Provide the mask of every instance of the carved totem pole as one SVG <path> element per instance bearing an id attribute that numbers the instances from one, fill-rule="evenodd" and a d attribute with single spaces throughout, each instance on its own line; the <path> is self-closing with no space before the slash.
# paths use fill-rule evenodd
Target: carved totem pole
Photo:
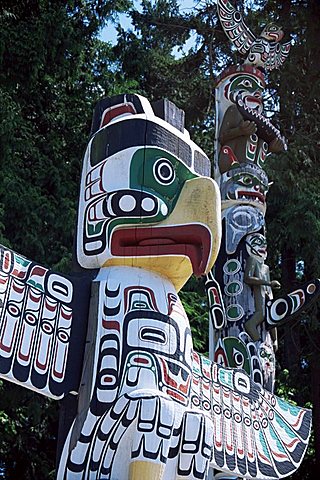
<path id="1" fill-rule="evenodd" d="M 147 99 L 137 95 L 120 95 L 99 101 L 94 114 L 91 137 L 84 157 L 80 191 L 75 251 L 74 273 L 68 277 L 49 271 L 3 246 L 0 250 L 0 376 L 49 397 L 63 400 L 60 425 L 57 480 L 205 480 L 209 467 L 237 476 L 249 478 L 274 479 L 285 477 L 298 468 L 307 447 L 311 420 L 310 411 L 289 405 L 265 389 L 242 370 L 221 366 L 194 352 L 189 322 L 177 293 L 192 274 L 205 275 L 211 270 L 218 254 L 221 238 L 220 193 L 217 184 L 210 177 L 211 164 L 208 158 L 190 138 L 184 127 L 184 113 L 166 100 L 151 105 Z M 266 268 L 256 253 L 262 251 L 263 208 L 249 207 L 255 212 L 245 217 L 256 225 L 247 241 L 248 249 L 241 254 L 253 257 L 246 279 L 267 276 Z M 251 166 L 241 165 L 261 184 L 267 184 L 259 165 L 253 161 Z M 226 275 L 236 275 L 241 260 L 227 258 Z M 231 181 L 223 196 L 234 191 L 235 179 L 231 173 L 227 157 L 224 173 Z M 235 236 L 228 237 L 228 248 L 236 252 L 240 237 L 235 229 Z M 260 315 L 250 328 L 260 321 L 263 304 L 256 312 Z M 251 303 L 258 305 L 260 290 Z M 223 309 L 220 304 L 220 315 L 223 319 Z"/>
<path id="2" fill-rule="evenodd" d="M 220 245 L 220 195 L 216 184 L 210 177 L 210 162 L 198 146 L 191 141 L 183 126 L 183 113 L 167 100 L 151 106 L 146 99 L 137 95 L 120 95 L 100 101 L 94 114 L 92 134 L 84 159 L 80 193 L 76 242 L 76 273 L 68 277 L 54 273 L 3 247 L 1 258 L 0 376 L 50 397 L 64 399 L 61 416 L 58 479 L 160 480 L 205 479 L 209 466 L 235 475 L 251 478 L 280 478 L 293 472 L 299 466 L 308 442 L 311 418 L 309 410 L 291 406 L 265 390 L 241 370 L 225 368 L 194 352 L 189 323 L 177 293 L 192 273 L 202 276 L 212 268 Z"/>
<path id="3" fill-rule="evenodd" d="M 264 114 L 262 97 L 265 86 L 265 72 L 279 67 L 285 61 L 290 49 L 290 42 L 280 44 L 284 34 L 280 27 L 273 23 L 266 26 L 258 39 L 245 24 L 241 15 L 228 0 L 217 0 L 218 15 L 224 31 L 240 53 L 246 56 L 243 64 L 227 67 L 216 80 L 216 135 L 214 176 L 220 187 L 222 206 L 222 244 L 214 272 L 207 277 L 207 286 L 213 330 L 213 357 L 216 362 L 225 366 L 243 368 L 257 384 L 273 392 L 275 367 L 274 353 L 277 347 L 276 325 L 288 320 L 305 308 L 319 295 L 319 280 L 310 281 L 284 297 L 273 300 L 272 289 L 281 288 L 277 280 L 271 280 L 268 266 L 266 265 L 267 247 L 265 227 L 266 197 L 269 185 L 264 168 L 268 154 L 287 150 L 286 142 L 279 131 Z"/>

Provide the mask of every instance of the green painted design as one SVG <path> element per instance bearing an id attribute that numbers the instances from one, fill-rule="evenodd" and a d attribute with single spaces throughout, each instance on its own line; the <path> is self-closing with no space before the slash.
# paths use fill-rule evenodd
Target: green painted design
<path id="1" fill-rule="evenodd" d="M 244 311 L 241 305 L 237 304 L 233 304 L 227 307 L 227 316 L 230 321 L 236 321 L 240 319 L 244 315 Z"/>
<path id="2" fill-rule="evenodd" d="M 279 398 L 277 398 L 278 403 L 281 409 L 286 412 L 287 411 L 289 411 L 290 414 L 294 416 L 297 416 L 299 413 L 301 409 L 298 407 L 291 405 L 285 401 Z"/>
<path id="3" fill-rule="evenodd" d="M 241 266 L 240 262 L 236 260 L 230 260 L 228 261 L 227 261 L 223 268 L 224 273 L 228 274 L 228 275 L 237 273 L 240 270 Z"/>
<path id="4" fill-rule="evenodd" d="M 265 161 L 268 150 L 268 144 L 265 142 L 264 141 L 261 148 L 260 148 L 258 157 L 257 164 L 259 167 L 263 168 L 264 166 Z"/>
<path id="5" fill-rule="evenodd" d="M 130 167 L 130 181 L 129 185 L 131 189 L 138 190 L 153 195 L 159 202 L 159 211 L 153 218 L 140 216 L 136 218 L 123 217 L 114 219 L 108 222 L 107 231 L 108 242 L 113 231 L 117 226 L 145 224 L 155 224 L 161 222 L 171 214 L 177 202 L 184 184 L 188 180 L 200 177 L 195 174 L 184 164 L 171 154 L 158 148 L 146 148 L 137 150 L 132 157 Z M 160 183 L 163 178 L 164 183 Z M 166 184 L 165 181 L 171 182 Z"/>
<path id="6" fill-rule="evenodd" d="M 41 284 L 34 281 L 34 280 L 29 279 L 26 283 L 36 289 L 42 292 L 44 292 L 45 291 Z"/>
<path id="7" fill-rule="evenodd" d="M 235 337 L 227 337 L 223 339 L 223 344 L 226 354 L 228 361 L 228 366 L 234 368 L 241 368 L 245 370 L 250 376 L 251 370 L 248 351 L 245 345 L 239 338 Z"/>
<path id="8" fill-rule="evenodd" d="M 234 388 L 233 383 L 233 373 L 232 371 L 221 368 L 220 368 L 218 372 L 219 379 L 220 383 L 229 388 Z"/>
<path id="9" fill-rule="evenodd" d="M 250 162 L 254 162 L 257 148 L 257 142 L 258 138 L 256 135 L 255 137 L 251 136 L 248 140 L 246 144 L 246 160 Z"/>
<path id="10" fill-rule="evenodd" d="M 268 448 L 266 442 L 263 432 L 260 429 L 259 432 L 259 438 L 261 445 L 262 446 L 264 455 L 267 457 L 270 462 L 271 463 L 272 463 Z"/>
<path id="11" fill-rule="evenodd" d="M 15 255 L 15 258 L 14 256 L 16 262 L 24 267 L 26 267 L 31 264 L 31 261 L 28 260 L 24 258 L 17 255 Z"/>
<path id="12" fill-rule="evenodd" d="M 239 91 L 239 90 L 244 91 L 249 93 L 253 93 L 257 91 L 257 90 L 261 91 L 265 90 L 262 84 L 257 78 L 250 75 L 240 74 L 239 74 L 231 81 L 229 89 L 230 92 Z"/>
<path id="13" fill-rule="evenodd" d="M 101 234 L 102 229 L 105 222 L 106 221 L 101 221 L 99 222 L 94 224 L 90 223 L 87 224 L 87 233 L 89 237 L 91 236 L 95 236 Z"/>
<path id="14" fill-rule="evenodd" d="M 296 437 L 295 433 L 292 430 L 284 421 L 276 411 L 275 414 L 275 419 L 276 423 L 280 426 L 280 428 L 285 430 L 286 434 L 292 439 Z M 285 403 L 284 401 L 283 403 Z"/>
<path id="15" fill-rule="evenodd" d="M 228 283 L 225 287 L 225 291 L 227 295 L 234 295 L 238 294 L 242 291 L 243 287 L 241 283 L 237 281 L 235 281 Z"/>
<path id="16" fill-rule="evenodd" d="M 278 450 L 282 453 L 286 455 L 287 455 L 287 453 L 283 446 L 283 445 L 280 441 L 278 436 L 275 431 L 272 425 L 269 422 L 268 426 L 271 437 L 275 440 Z M 290 430 L 292 429 L 286 429 L 287 431 L 286 432 L 290 438 L 295 438 L 296 435 Z"/>
<path id="17" fill-rule="evenodd" d="M 180 194 L 185 181 L 199 177 L 192 173 L 187 166 L 171 154 L 158 148 L 147 148 L 136 151 L 132 157 L 130 169 L 130 187 L 134 189 L 141 189 L 142 185 L 142 191 L 150 193 L 156 196 L 164 201 L 168 207 L 170 212 L 172 211 Z M 164 162 L 159 161 L 163 158 Z"/>

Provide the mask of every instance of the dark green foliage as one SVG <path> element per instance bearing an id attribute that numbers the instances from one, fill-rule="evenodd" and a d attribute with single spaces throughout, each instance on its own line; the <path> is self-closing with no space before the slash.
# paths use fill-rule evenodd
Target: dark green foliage
<path id="1" fill-rule="evenodd" d="M 208 354 L 209 348 L 209 335 L 208 312 L 208 308 L 207 299 L 202 279 L 198 279 L 193 276 L 184 287 L 183 290 L 178 294 L 181 300 L 190 322 L 194 347 L 199 353 Z"/>
<path id="2" fill-rule="evenodd" d="M 167 97 L 185 110 L 187 125 L 193 139 L 213 158 L 214 124 L 214 78 L 226 65 L 241 59 L 230 47 L 216 17 L 216 8 L 214 2 L 200 2 L 193 10 L 179 11 L 177 0 L 142 0 L 139 13 L 127 0 L 56 0 L 2 0 L 0 8 L 0 242 L 41 263 L 65 272 L 70 270 L 81 161 L 90 128 L 92 108 L 99 97 L 132 91 L 143 94 L 151 100 Z M 279 72 L 272 72 L 268 77 L 270 107 L 281 106 L 275 119 L 289 140 L 289 152 L 268 159 L 269 178 L 274 184 L 269 192 L 267 213 L 269 260 L 274 276 L 281 279 L 285 290 L 292 288 L 292 284 L 320 275 L 319 130 L 320 67 L 319 4 L 317 0 L 293 0 L 275 1 L 255 0 L 255 10 L 248 9 L 248 22 L 255 33 L 259 33 L 267 20 L 280 20 L 287 34 L 293 32 L 295 44 L 285 65 Z M 0 388 L 0 464 L 4 469 L 6 479 L 54 479 L 55 448 L 58 404 L 5 382 Z M 312 478 L 312 468 L 319 470 L 320 394 L 320 333 L 317 308 L 280 331 L 278 394 L 301 404 L 313 403 L 315 415 L 316 434 L 303 467 L 292 478 Z M 206 300 L 201 282 L 191 279 L 180 296 L 190 319 L 196 350 L 208 352 L 208 328 Z M 118 11 L 131 12 L 133 30 L 125 31 L 119 27 L 118 44 L 114 47 L 98 40 L 99 30 L 107 20 L 115 20 Z M 174 53 L 182 47 L 191 34 L 196 36 L 196 43 L 187 54 L 177 59 Z M 234 0 L 240 9 L 253 3 Z M 303 268 L 296 274 L 298 260 Z"/>

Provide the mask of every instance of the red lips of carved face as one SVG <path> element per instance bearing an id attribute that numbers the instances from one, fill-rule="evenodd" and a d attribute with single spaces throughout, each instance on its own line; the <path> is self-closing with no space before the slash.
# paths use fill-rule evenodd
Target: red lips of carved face
<path id="1" fill-rule="evenodd" d="M 252 96 L 248 95 L 245 97 L 245 101 L 246 105 L 253 109 L 258 108 L 262 103 L 261 96 Z"/>
<path id="2" fill-rule="evenodd" d="M 191 262 L 194 274 L 199 276 L 205 273 L 211 249 L 211 235 L 209 230 L 203 225 L 189 224 L 191 225 L 156 227 L 142 227 L 118 229 L 113 233 L 111 241 L 111 252 L 113 256 L 130 257 L 174 255 L 183 255 L 188 257 Z"/>

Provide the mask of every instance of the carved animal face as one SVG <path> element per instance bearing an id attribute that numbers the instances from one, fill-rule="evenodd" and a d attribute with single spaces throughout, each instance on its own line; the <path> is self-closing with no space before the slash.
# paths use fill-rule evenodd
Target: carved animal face
<path id="1" fill-rule="evenodd" d="M 225 88 L 225 95 L 228 100 L 232 101 L 232 103 L 242 102 L 242 105 L 247 107 L 260 113 L 263 111 L 262 95 L 264 88 L 263 83 L 259 77 L 248 73 L 242 72 L 238 74 L 231 77 Z"/>
<path id="2" fill-rule="evenodd" d="M 254 204 L 260 208 L 265 206 L 266 196 L 268 189 L 268 180 L 266 174 L 260 168 L 255 165 L 248 164 L 244 164 L 229 171 L 222 176 L 221 187 L 221 191 L 222 201 L 229 200 L 239 201 L 239 203 L 243 203 Z"/>
<path id="3" fill-rule="evenodd" d="M 263 30 L 260 36 L 265 39 L 273 42 L 277 42 L 281 41 L 284 35 L 284 33 L 281 27 L 275 23 L 270 23 L 266 25 L 266 26 Z"/>
<path id="4" fill-rule="evenodd" d="M 109 123 L 98 130 L 89 143 L 84 159 L 79 210 L 77 248 L 78 263 L 85 268 L 99 268 L 104 266 L 119 265 L 139 266 L 168 276 L 178 288 L 185 282 L 192 272 L 198 275 L 210 270 L 217 253 L 220 239 L 219 220 L 219 195 L 217 186 L 210 178 L 202 177 L 203 173 L 210 175 L 210 161 L 188 136 L 154 115 L 136 114 L 127 111 L 124 116 L 114 117 Z"/>

